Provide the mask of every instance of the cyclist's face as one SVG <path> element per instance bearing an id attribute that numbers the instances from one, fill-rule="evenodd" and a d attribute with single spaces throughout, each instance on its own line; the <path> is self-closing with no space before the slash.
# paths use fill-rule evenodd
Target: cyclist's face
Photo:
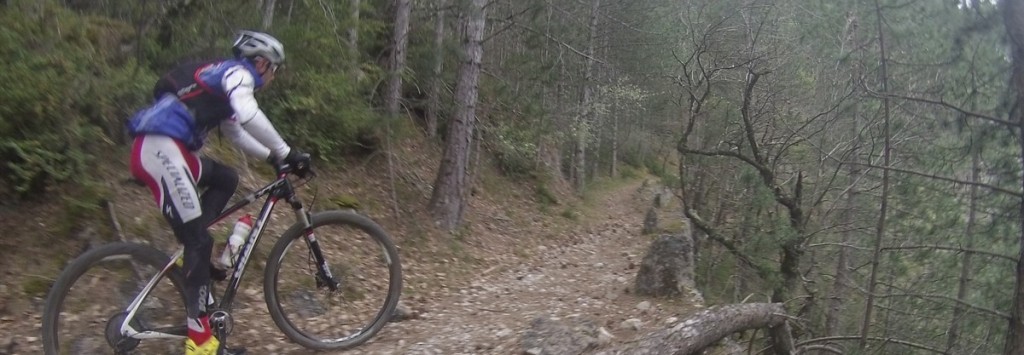
<path id="1" fill-rule="evenodd" d="M 264 86 L 269 85 L 271 81 L 275 78 L 276 73 L 280 66 L 272 63 L 268 60 L 261 57 L 257 57 L 256 61 L 256 65 L 257 69 L 261 76 L 264 82 Z"/>

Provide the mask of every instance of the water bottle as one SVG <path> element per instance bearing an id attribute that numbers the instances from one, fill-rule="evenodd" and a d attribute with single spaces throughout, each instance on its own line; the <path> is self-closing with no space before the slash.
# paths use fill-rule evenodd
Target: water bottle
<path id="1" fill-rule="evenodd" d="M 252 217 L 249 213 L 239 218 L 234 227 L 233 232 L 229 238 L 227 243 L 218 262 L 226 269 L 232 267 L 235 261 L 241 247 L 250 233 L 252 226 Z"/>

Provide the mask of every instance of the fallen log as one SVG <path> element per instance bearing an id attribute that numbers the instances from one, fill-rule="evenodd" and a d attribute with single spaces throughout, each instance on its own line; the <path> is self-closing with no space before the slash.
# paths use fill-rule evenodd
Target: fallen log
<path id="1" fill-rule="evenodd" d="M 628 344 L 601 352 L 605 354 L 680 354 L 678 355 L 695 354 L 731 334 L 751 329 L 770 328 L 784 332 L 788 335 L 785 310 L 780 303 L 753 303 L 751 304 L 736 304 L 713 307 L 697 313 L 666 329 L 656 331 Z M 783 345 L 785 353 L 793 353 L 792 340 Z"/>

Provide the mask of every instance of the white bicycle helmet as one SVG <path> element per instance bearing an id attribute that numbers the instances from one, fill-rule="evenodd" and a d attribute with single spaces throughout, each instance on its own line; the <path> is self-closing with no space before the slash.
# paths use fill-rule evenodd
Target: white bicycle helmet
<path id="1" fill-rule="evenodd" d="M 258 56 L 265 58 L 275 65 L 280 65 L 284 62 L 285 56 L 283 46 L 280 41 L 268 34 L 260 32 L 247 31 L 240 31 L 238 37 L 232 47 L 234 55 L 237 57 L 252 58 Z"/>

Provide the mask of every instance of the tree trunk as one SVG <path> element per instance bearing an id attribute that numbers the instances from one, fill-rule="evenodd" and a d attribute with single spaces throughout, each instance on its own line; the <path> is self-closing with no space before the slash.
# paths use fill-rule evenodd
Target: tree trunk
<path id="1" fill-rule="evenodd" d="M 535 160 L 539 170 L 547 173 L 551 177 L 564 182 L 564 177 L 561 171 L 561 150 L 562 140 L 558 137 L 547 133 L 560 129 L 561 119 L 561 101 L 563 82 L 563 77 L 560 70 L 553 87 L 547 86 L 541 90 L 539 99 L 543 113 L 538 123 L 534 128 L 535 141 L 537 145 L 537 156 Z M 553 11 L 551 6 L 545 6 L 545 22 L 544 32 L 545 36 L 550 36 Z M 547 41 L 541 52 L 541 62 L 549 64 L 552 50 L 556 44 Z"/>
<path id="2" fill-rule="evenodd" d="M 613 178 L 617 177 L 618 173 L 618 164 L 617 160 L 618 152 L 618 114 L 611 114 L 611 133 L 610 142 L 611 146 L 610 167 L 610 176 Z M 670 154 L 666 154 L 667 157 Z"/>
<path id="3" fill-rule="evenodd" d="M 962 302 L 966 302 L 966 298 L 970 282 L 972 266 L 972 258 L 974 253 L 970 252 L 964 252 L 962 260 L 958 284 L 957 298 L 960 302 L 956 303 L 953 311 L 949 329 L 947 335 L 946 351 L 952 353 L 959 339 L 961 324 L 961 318 L 966 314 L 966 308 Z M 974 249 L 974 231 L 976 222 L 977 212 L 978 187 L 975 185 L 970 185 L 969 200 L 967 224 L 964 233 L 964 248 L 970 250 Z M 971 144 L 972 162 L 972 169 L 971 182 L 979 182 L 981 166 L 980 159 L 981 149 Z"/>
<path id="4" fill-rule="evenodd" d="M 346 36 L 348 59 L 347 63 L 348 65 L 347 70 L 354 81 L 361 81 L 365 76 L 360 67 L 361 57 L 359 47 L 359 29 L 361 21 L 360 14 L 361 0 L 349 0 L 349 10 L 348 27 L 346 30 Z"/>
<path id="5" fill-rule="evenodd" d="M 387 130 L 386 136 L 387 164 L 391 189 L 391 198 L 393 214 L 396 219 L 401 217 L 398 205 L 397 191 L 395 187 L 395 176 L 394 159 L 391 142 L 392 134 L 392 120 L 399 115 L 402 87 L 402 73 L 405 67 L 409 26 L 409 15 L 411 11 L 411 0 L 395 0 L 395 21 L 392 31 L 391 46 L 392 50 L 390 54 L 388 80 L 384 97 L 386 114 Z"/>
<path id="6" fill-rule="evenodd" d="M 839 335 L 839 322 L 845 298 L 850 291 L 846 284 L 850 280 L 849 263 L 850 250 L 847 246 L 851 241 L 855 240 L 853 236 L 854 228 L 848 228 L 842 232 L 835 269 L 835 276 L 827 299 L 825 327 L 825 336 L 834 336 Z M 843 225 L 853 226 L 856 221 L 858 201 L 860 192 L 856 186 L 851 186 L 846 197 L 846 205 L 841 218 Z M 851 164 L 849 172 L 852 184 L 858 184 L 861 176 L 861 169 L 855 164 Z M 859 134 L 851 155 L 856 163 L 860 142 Z"/>
<path id="7" fill-rule="evenodd" d="M 601 156 L 601 152 L 603 141 L 603 126 L 600 120 L 601 116 L 596 111 L 592 109 L 593 112 L 588 120 L 593 139 L 589 145 L 590 152 L 585 176 L 596 177 L 599 171 L 598 167 Z M 596 103 L 597 99 L 592 95 L 591 101 Z"/>
<path id="8" fill-rule="evenodd" d="M 458 75 L 455 98 L 456 102 L 456 111 L 448 127 L 447 141 L 430 202 L 430 210 L 439 226 L 444 230 L 453 231 L 460 226 L 466 198 L 467 182 L 467 171 L 473 128 L 476 118 L 477 87 L 481 69 L 481 62 L 483 54 L 482 40 L 486 25 L 485 8 L 488 0 L 472 0 L 465 11 L 460 17 L 460 27 L 464 32 L 463 53 Z"/>
<path id="9" fill-rule="evenodd" d="M 802 245 L 802 241 L 791 241 L 784 243 L 781 247 L 781 253 L 779 271 L 782 277 L 782 281 L 778 283 L 772 293 L 771 297 L 772 303 L 784 303 L 790 301 L 796 289 L 801 277 L 800 268 L 800 264 L 803 254 Z M 774 327 L 769 330 L 773 352 L 777 355 L 791 355 L 793 347 L 790 330 L 786 323 L 781 327 Z M 798 228 L 796 230 L 802 234 L 802 230 Z"/>
<path id="10" fill-rule="evenodd" d="M 736 304 L 714 307 L 697 313 L 677 323 L 672 327 L 646 335 L 641 339 L 622 348 L 616 348 L 614 353 L 629 354 L 696 354 L 721 339 L 736 332 L 767 327 L 774 329 L 788 329 L 785 310 L 780 303 L 753 303 L 751 304 Z M 793 352 L 792 344 L 790 340 L 789 354 Z"/>
<path id="11" fill-rule="evenodd" d="M 863 145 L 863 138 L 860 132 L 860 110 L 859 102 L 854 102 L 851 108 L 852 126 L 849 131 L 854 133 L 854 143 L 850 153 L 852 164 L 847 164 L 850 186 L 846 195 L 845 207 L 840 218 L 841 223 L 847 227 L 841 232 L 839 249 L 836 262 L 834 279 L 827 300 L 825 326 L 825 336 L 838 336 L 840 331 L 839 324 L 844 302 L 844 297 L 847 297 L 850 288 L 845 283 L 851 280 L 849 267 L 850 249 L 846 246 L 855 239 L 853 235 L 855 230 L 853 226 L 859 222 L 857 217 L 861 214 L 858 210 L 860 193 L 859 184 L 863 173 L 860 164 L 860 156 Z M 855 12 L 849 11 L 847 19 L 847 24 L 843 48 L 851 48 L 851 56 L 853 51 L 857 51 L 858 38 L 856 29 L 859 22 Z M 861 75 L 861 66 L 855 61 L 852 70 L 853 81 L 858 82 Z"/>
<path id="12" fill-rule="evenodd" d="M 888 202 L 890 154 L 891 150 L 890 133 L 890 99 L 886 96 L 883 100 L 883 170 L 880 211 L 876 226 L 869 280 L 867 289 L 866 304 L 861 329 L 860 349 L 865 349 L 867 345 L 875 299 L 874 294 L 876 289 L 877 275 L 882 245 L 885 233 Z M 878 0 L 875 0 L 876 20 L 880 58 L 880 69 L 881 93 L 888 93 L 887 61 L 881 7 Z"/>
<path id="13" fill-rule="evenodd" d="M 384 97 L 386 113 L 390 116 L 396 116 L 399 112 L 399 105 L 401 96 L 402 82 L 402 75 L 405 65 L 408 39 L 409 25 L 409 19 L 411 8 L 411 0 L 395 0 L 395 22 L 393 27 L 391 43 L 392 50 L 390 58 L 389 73 L 387 88 Z"/>
<path id="14" fill-rule="evenodd" d="M 296 0 L 289 0 L 288 3 L 288 9 L 286 19 L 286 25 L 291 25 L 292 14 L 294 9 L 294 7 Z"/>
<path id="15" fill-rule="evenodd" d="M 265 31 L 269 30 L 273 23 L 274 11 L 276 3 L 276 0 L 265 0 L 263 9 L 262 28 Z"/>
<path id="16" fill-rule="evenodd" d="M 571 100 L 567 99 L 568 83 L 568 76 L 564 61 L 558 62 L 558 77 L 555 87 L 552 115 L 554 116 L 552 125 L 558 129 L 563 130 L 567 128 L 571 129 L 572 124 L 569 120 L 565 107 L 565 103 Z M 570 183 L 573 181 L 574 168 L 563 169 L 564 158 L 568 158 L 562 154 L 567 144 L 567 139 L 572 135 L 558 136 L 557 141 L 552 142 L 552 155 L 555 159 L 552 163 L 553 176 L 558 176 L 565 181 L 567 177 Z M 553 13 L 549 11 L 549 20 Z"/>
<path id="17" fill-rule="evenodd" d="M 999 2 L 1001 6 L 1007 33 L 1010 41 L 1011 56 L 1013 61 L 1012 70 L 1012 82 L 1017 94 L 1017 104 L 1024 102 L 1024 4 L 1019 0 L 1005 0 Z M 1024 218 L 1020 219 L 1020 234 L 1018 244 L 1019 250 L 1015 273 L 1015 281 L 1009 322 L 1004 347 L 1004 355 L 1019 354 L 1024 354 Z M 1024 114 L 1018 109 L 1013 110 L 1018 127 L 1018 134 L 1024 133 Z M 1021 157 L 1024 158 L 1024 140 L 1018 136 L 1018 141 Z M 1024 198 L 1020 204 L 1020 213 L 1024 216 Z"/>
<path id="18" fill-rule="evenodd" d="M 755 112 L 751 112 L 755 102 L 754 91 L 762 74 L 755 71 L 749 66 L 744 89 L 742 106 L 740 110 L 744 128 L 745 140 L 752 157 L 751 162 L 755 165 L 761 176 L 761 182 L 764 186 L 773 188 L 776 202 L 785 207 L 789 217 L 789 224 L 798 238 L 792 238 L 780 244 L 779 269 L 780 281 L 775 283 L 771 296 L 771 302 L 785 304 L 790 302 L 802 278 L 800 263 L 804 254 L 803 245 L 807 237 L 805 231 L 807 219 L 801 204 L 803 173 L 798 173 L 792 195 L 786 194 L 779 186 L 774 172 L 769 166 L 768 160 L 757 141 L 754 120 Z M 778 355 L 788 354 L 787 349 L 791 342 L 788 332 L 781 329 L 772 329 L 769 333 L 771 337 L 773 352 Z M 795 305 L 794 309 L 804 309 Z"/>
<path id="19" fill-rule="evenodd" d="M 432 76 L 430 80 L 428 91 L 428 105 L 425 116 L 426 133 L 428 138 L 435 138 L 437 133 L 438 123 L 438 117 L 440 113 L 440 101 L 441 85 L 443 81 L 442 75 L 444 54 L 444 38 L 445 32 L 444 19 L 444 14 L 445 0 L 437 0 L 436 5 L 437 9 L 435 14 L 433 59 Z"/>
<path id="20" fill-rule="evenodd" d="M 591 101 L 593 96 L 594 86 L 593 80 L 595 44 L 597 32 L 598 18 L 598 11 L 600 4 L 600 0 L 593 0 L 589 22 L 589 34 L 587 52 L 587 58 L 585 58 L 585 66 L 583 90 L 580 106 L 582 111 L 577 120 L 574 132 L 576 138 L 573 183 L 574 187 L 578 193 L 583 191 L 586 174 L 586 156 L 587 141 L 590 129 L 590 125 L 593 121 L 595 110 L 593 110 Z"/>
<path id="21" fill-rule="evenodd" d="M 359 34 L 360 12 L 361 0 L 350 0 L 350 9 L 349 26 L 347 30 L 347 40 L 350 52 L 354 54 L 359 53 L 358 48 Z M 352 60 L 356 60 L 355 55 Z"/>

